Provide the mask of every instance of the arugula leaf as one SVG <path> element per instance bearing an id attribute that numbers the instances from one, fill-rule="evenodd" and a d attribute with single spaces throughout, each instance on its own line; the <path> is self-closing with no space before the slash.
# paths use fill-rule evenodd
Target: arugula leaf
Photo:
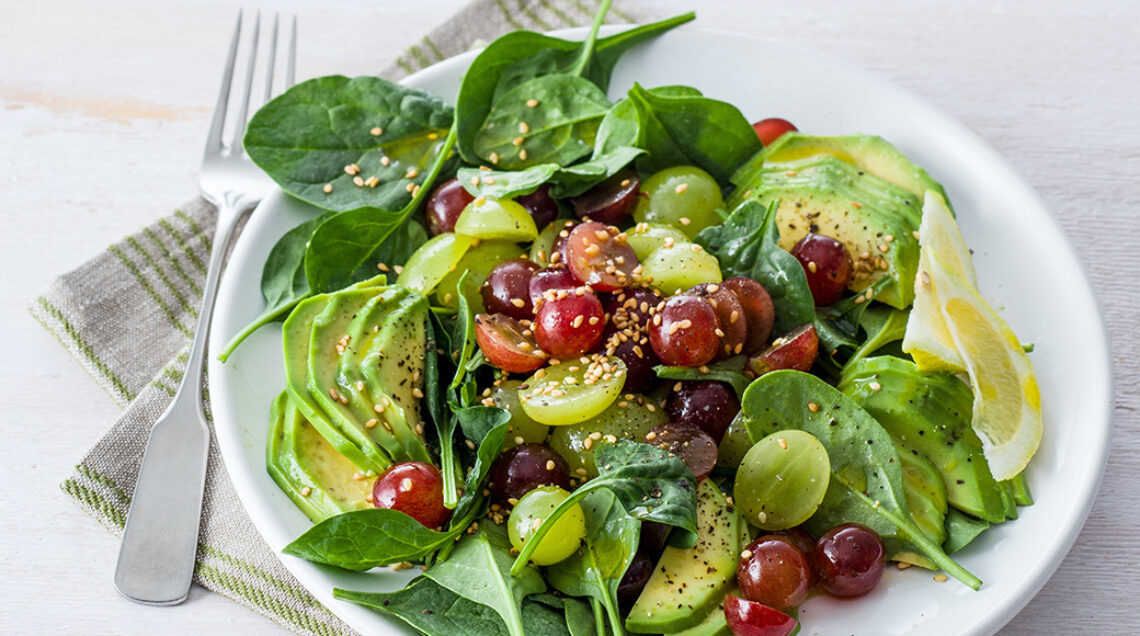
<path id="1" fill-rule="evenodd" d="M 231 339 L 218 359 L 224 363 L 240 343 L 262 326 L 283 317 L 299 302 L 308 296 L 310 291 L 304 268 L 304 258 L 308 242 L 316 228 L 335 213 L 324 212 L 300 224 L 286 232 L 273 246 L 263 267 L 261 290 L 266 303 L 266 310 Z"/>
<path id="2" fill-rule="evenodd" d="M 650 91 L 635 83 L 627 95 L 636 112 L 639 129 L 638 146 L 648 151 L 648 155 L 639 161 L 639 170 L 653 172 L 675 165 L 694 165 L 706 171 L 720 183 L 727 185 L 736 169 L 762 147 L 753 127 L 736 107 L 728 103 L 701 96 L 685 95 L 667 95 Z"/>
<path id="3" fill-rule="evenodd" d="M 691 535 L 696 536 L 696 481 L 691 471 L 679 458 L 661 449 L 648 444 L 619 439 L 616 444 L 602 443 L 595 454 L 599 475 L 580 486 L 554 508 L 522 548 L 512 568 L 512 573 L 523 571 L 537 545 L 561 515 L 593 491 L 605 489 L 613 493 L 627 513 L 636 519 L 655 521 L 680 528 Z"/>
<path id="4" fill-rule="evenodd" d="M 696 241 L 718 259 L 724 277 L 747 276 L 760 282 L 770 294 L 775 310 L 775 333 L 780 334 L 815 320 L 814 302 L 802 267 L 794 256 L 779 247 L 779 232 L 776 222 L 777 201 L 766 207 L 756 201 L 748 200 L 737 207 L 723 224 L 707 228 L 698 234 Z"/>
<path id="5" fill-rule="evenodd" d="M 442 532 L 429 529 L 403 512 L 381 508 L 352 511 L 331 517 L 315 525 L 283 549 L 285 554 L 352 571 L 362 571 L 377 567 L 405 561 L 420 562 L 458 535 L 461 530 Z"/>
<path id="6" fill-rule="evenodd" d="M 627 514 L 614 495 L 607 491 L 594 491 L 579 501 L 586 520 L 586 539 L 576 552 L 567 559 L 546 568 L 546 578 L 554 588 L 567 595 L 589 597 L 598 601 L 605 609 L 613 633 L 622 634 L 623 618 L 618 608 L 617 589 L 638 548 L 641 522 Z"/>
<path id="7" fill-rule="evenodd" d="M 424 575 L 442 586 L 467 599 L 493 608 L 505 622 L 511 636 L 523 636 L 525 632 L 521 609 L 523 597 L 544 592 L 547 586 L 538 571 L 532 567 L 521 568 L 518 572 L 511 573 L 510 545 L 505 535 L 505 530 L 493 524 L 483 524 L 475 533 L 463 536 L 448 559 L 427 570 Z"/>
<path id="8" fill-rule="evenodd" d="M 367 207 L 391 210 L 402 209 L 411 198 L 406 184 L 425 182 L 423 174 L 440 151 L 442 137 L 452 125 L 453 112 L 442 100 L 425 92 L 375 77 L 327 76 L 299 83 L 258 110 L 250 121 L 243 143 L 249 157 L 288 193 L 325 210 L 345 211 Z M 374 187 L 356 187 L 353 177 L 377 177 L 380 183 Z M 360 175 L 347 174 L 344 167 L 355 163 L 360 168 Z M 414 168 L 422 175 L 408 180 L 406 174 Z M 377 127 L 383 131 L 379 136 L 371 134 Z M 324 192 L 326 184 L 332 184 L 331 192 Z M 388 158 L 387 166 L 380 160 Z"/>
<path id="9" fill-rule="evenodd" d="M 734 356 L 723 361 L 709 365 L 707 373 L 701 371 L 697 368 L 690 367 L 658 365 L 653 368 L 659 378 L 670 380 L 701 381 L 719 381 L 731 385 L 738 398 L 742 397 L 744 392 L 753 380 L 744 374 L 748 359 L 743 356 Z"/>
<path id="10" fill-rule="evenodd" d="M 819 509 L 804 525 L 816 536 L 842 523 L 857 522 L 878 532 L 891 554 L 912 550 L 921 553 L 938 566 L 973 589 L 979 589 L 982 581 L 954 561 L 926 537 L 910 516 L 906 501 L 901 467 L 894 441 L 877 421 L 848 397 L 816 377 L 803 372 L 784 370 L 766 374 L 757 379 L 745 393 L 740 414 L 754 442 L 778 430 L 799 429 L 813 434 L 826 448 L 831 464 L 831 477 L 827 492 Z"/>

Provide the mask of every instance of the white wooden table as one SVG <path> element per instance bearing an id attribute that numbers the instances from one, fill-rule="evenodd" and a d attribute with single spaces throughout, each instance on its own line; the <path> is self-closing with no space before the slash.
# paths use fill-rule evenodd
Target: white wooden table
<path id="1" fill-rule="evenodd" d="M 172 608 L 145 608 L 119 598 L 110 585 L 117 541 L 67 500 L 57 485 L 120 412 L 24 309 L 57 276 L 193 195 L 200 152 L 237 3 L 230 0 L 111 0 L 99 4 L 77 0 L 3 0 L 0 4 L 0 247 L 0 465 L 7 501 L 0 525 L 0 629 L 4 633 L 280 634 L 278 626 L 220 597 L 197 589 L 186 604 Z M 945 109 L 996 147 L 1043 196 L 1076 246 L 1100 298 L 1114 345 L 1117 392 L 1115 441 L 1098 501 L 1073 551 L 1044 590 L 1004 631 L 1009 634 L 1140 633 L 1132 581 L 1140 561 L 1140 496 L 1135 485 L 1140 469 L 1140 191 L 1140 4 L 1132 0 L 1085 2 L 1054 0 L 1018 3 L 983 0 L 911 3 L 905 0 L 786 2 L 666 0 L 653 4 L 662 14 L 697 8 L 699 26 L 755 34 L 834 55 L 893 80 Z M 283 0 L 260 8 L 294 11 L 301 17 L 299 76 L 371 73 L 461 5 L 462 0 L 345 0 L 318 8 L 298 0 Z"/>

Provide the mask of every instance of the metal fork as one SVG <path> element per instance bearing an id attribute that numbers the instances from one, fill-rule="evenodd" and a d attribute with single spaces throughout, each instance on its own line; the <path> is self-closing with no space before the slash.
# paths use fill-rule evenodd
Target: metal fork
<path id="1" fill-rule="evenodd" d="M 114 579 L 117 590 L 129 599 L 143 604 L 170 605 L 186 600 L 194 570 L 210 434 L 204 410 L 202 382 L 208 332 L 224 257 L 238 219 L 268 192 L 273 182 L 246 157 L 242 145 L 251 98 L 260 26 L 260 14 L 253 29 L 250 57 L 239 110 L 230 143 L 222 142 L 243 18 L 239 12 L 201 166 L 200 187 L 202 196 L 217 208 L 217 227 L 194 338 L 184 376 L 172 403 L 152 427 L 124 531 Z M 263 99 L 271 97 L 279 21 L 274 17 Z M 294 17 L 289 40 L 285 83 L 287 88 L 294 83 L 296 24 Z"/>

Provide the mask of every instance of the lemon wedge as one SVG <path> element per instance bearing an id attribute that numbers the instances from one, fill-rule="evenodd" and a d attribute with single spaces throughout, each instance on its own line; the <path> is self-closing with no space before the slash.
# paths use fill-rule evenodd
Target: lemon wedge
<path id="1" fill-rule="evenodd" d="M 919 230 L 920 254 L 919 272 L 915 282 L 916 298 L 907 326 L 902 349 L 911 354 L 920 370 L 963 372 L 967 374 L 974 393 L 972 427 L 982 440 L 984 453 L 995 479 L 1004 480 L 1014 477 L 1023 470 L 1039 447 L 1043 428 L 1040 394 L 1032 364 L 1011 328 L 977 290 L 970 253 L 949 210 L 939 194 L 927 191 Z"/>

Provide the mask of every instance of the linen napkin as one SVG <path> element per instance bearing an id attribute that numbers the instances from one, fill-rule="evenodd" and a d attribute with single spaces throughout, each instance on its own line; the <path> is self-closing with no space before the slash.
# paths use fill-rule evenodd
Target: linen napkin
<path id="1" fill-rule="evenodd" d="M 77 269 L 62 276 L 29 307 L 32 314 L 126 411 L 60 486 L 81 507 L 117 535 L 121 535 L 150 428 L 169 403 L 183 375 L 214 235 L 215 210 L 203 200 L 198 197 L 112 246 Z M 229 479 L 215 443 L 211 440 L 205 495 L 194 581 L 300 634 L 328 636 L 356 633 L 313 597 L 293 577 L 259 535 L 242 506 Z M 381 76 L 397 79 L 515 29 L 543 31 L 591 23 L 598 0 L 475 0 L 404 52 Z M 619 23 L 635 22 L 633 15 L 611 8 L 608 20 Z"/>

